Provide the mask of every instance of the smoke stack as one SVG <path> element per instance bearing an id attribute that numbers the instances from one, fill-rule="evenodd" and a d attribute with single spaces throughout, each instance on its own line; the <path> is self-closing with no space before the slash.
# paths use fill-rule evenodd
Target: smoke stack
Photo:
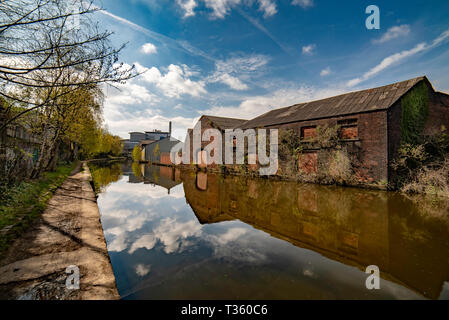
<path id="1" fill-rule="evenodd" d="M 170 120 L 169 125 L 169 137 L 173 136 L 172 135 L 172 123 Z"/>

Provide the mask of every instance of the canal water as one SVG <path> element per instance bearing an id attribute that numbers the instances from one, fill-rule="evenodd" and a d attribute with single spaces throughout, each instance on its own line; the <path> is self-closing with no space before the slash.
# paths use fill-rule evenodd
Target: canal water
<path id="1" fill-rule="evenodd" d="M 311 185 L 192 172 L 163 167 L 122 163 L 96 165 L 91 168 L 97 190 L 102 222 L 110 256 L 120 294 L 123 299 L 449 299 L 449 202 L 421 197 L 411 198 L 395 193 L 357 189 Z M 381 273 L 380 290 L 367 290 L 366 267 L 376 265 Z"/>

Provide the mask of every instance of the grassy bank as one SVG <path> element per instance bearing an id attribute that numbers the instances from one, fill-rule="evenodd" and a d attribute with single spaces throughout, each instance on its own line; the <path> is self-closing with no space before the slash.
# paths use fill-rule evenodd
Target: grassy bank
<path id="1" fill-rule="evenodd" d="M 29 227 L 32 222 L 42 214 L 54 193 L 62 184 L 73 170 L 77 164 L 63 165 L 58 167 L 56 171 L 43 174 L 41 178 L 37 180 L 27 181 L 22 182 L 12 187 L 7 188 L 5 193 L 0 196 L 0 258 L 7 249 L 8 249 L 12 242 L 16 239 Z"/>

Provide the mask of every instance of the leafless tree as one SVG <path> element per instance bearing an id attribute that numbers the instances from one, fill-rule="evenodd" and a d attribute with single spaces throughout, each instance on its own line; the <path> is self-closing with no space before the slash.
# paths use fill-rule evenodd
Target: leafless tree
<path id="1" fill-rule="evenodd" d="M 96 12 L 101 9 L 97 7 L 91 1 L 81 0 L 8 0 L 0 2 L 0 95 L 6 99 L 20 103 L 25 109 L 10 117 L 1 125 L 0 132 L 8 125 L 27 113 L 40 108 L 55 105 L 63 101 L 62 96 L 81 88 L 103 83 L 121 83 L 136 75 L 134 67 L 118 63 L 118 56 L 124 45 L 114 49 L 110 42 L 111 32 L 101 30 L 95 18 Z"/>

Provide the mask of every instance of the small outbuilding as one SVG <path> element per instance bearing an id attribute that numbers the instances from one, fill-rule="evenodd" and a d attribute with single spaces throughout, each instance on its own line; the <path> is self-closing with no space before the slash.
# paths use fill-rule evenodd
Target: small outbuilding
<path id="1" fill-rule="evenodd" d="M 142 153 L 144 157 L 144 161 L 149 163 L 167 165 L 172 165 L 171 158 L 170 154 L 173 147 L 180 143 L 180 141 L 172 137 L 167 137 L 167 138 L 147 144 L 142 146 Z"/>

